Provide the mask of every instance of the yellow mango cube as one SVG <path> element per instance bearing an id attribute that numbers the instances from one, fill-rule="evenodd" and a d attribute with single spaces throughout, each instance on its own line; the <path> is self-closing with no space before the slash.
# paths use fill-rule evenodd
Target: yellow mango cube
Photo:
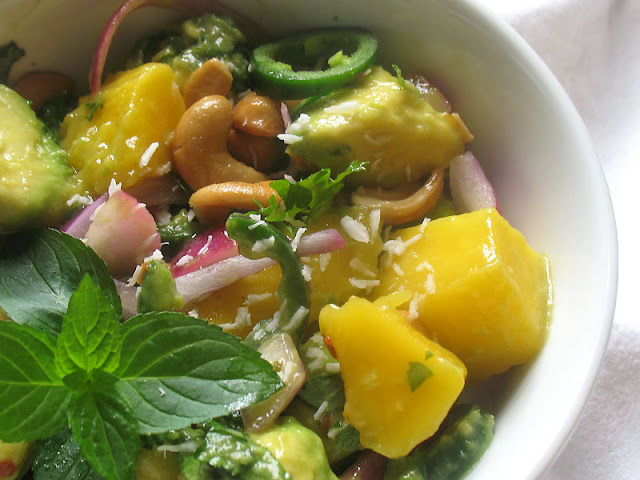
<path id="1" fill-rule="evenodd" d="M 529 246 L 521 233 L 514 228 L 494 209 L 484 209 L 475 212 L 434 220 L 425 225 L 398 230 L 393 238 L 396 242 L 391 254 L 382 260 L 381 284 L 374 294 L 381 295 L 403 290 L 412 292 L 410 311 L 426 335 L 457 355 L 467 367 L 470 380 L 479 380 L 505 371 L 513 366 L 528 362 L 539 352 L 545 340 L 550 307 L 550 287 L 548 263 L 546 257 L 536 252 Z"/>
<path id="2" fill-rule="evenodd" d="M 118 73 L 109 78 L 99 94 L 81 98 L 77 109 L 66 116 L 61 127 L 61 145 L 69 154 L 69 164 L 78 171 L 81 193 L 96 196 L 106 192 L 112 177 L 126 189 L 144 178 L 161 176 L 169 172 L 172 166 L 172 154 L 171 141 L 175 127 L 185 110 L 185 105 L 171 69 L 167 64 L 149 63 L 133 69 Z"/>
<path id="3" fill-rule="evenodd" d="M 406 292 L 400 292 L 371 302 L 360 297 L 351 297 L 341 308 L 330 304 L 321 310 L 319 320 L 321 333 L 332 347 L 339 362 L 345 389 L 344 415 L 347 422 L 359 431 L 362 445 L 390 458 L 395 458 L 406 455 L 417 445 L 434 434 L 463 389 L 466 372 L 464 364 L 451 353 L 427 338 L 408 324 L 404 314 L 396 309 L 399 305 L 407 302 L 411 295 Z"/>

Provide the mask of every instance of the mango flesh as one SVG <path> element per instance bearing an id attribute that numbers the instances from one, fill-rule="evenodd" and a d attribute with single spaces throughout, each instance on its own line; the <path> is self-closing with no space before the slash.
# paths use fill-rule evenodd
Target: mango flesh
<path id="1" fill-rule="evenodd" d="M 67 115 L 61 127 L 62 136 L 61 145 L 69 154 L 69 164 L 77 170 L 77 176 L 81 183 L 81 193 L 96 197 L 107 191 L 112 177 L 126 189 L 144 178 L 162 176 L 170 171 L 172 158 L 171 141 L 174 130 L 186 108 L 171 68 L 166 64 L 149 63 L 128 71 L 121 72 L 109 78 L 99 94 L 81 98 L 77 109 Z"/>
<path id="2" fill-rule="evenodd" d="M 404 252 L 382 259 L 381 285 L 374 294 L 383 295 L 400 290 L 412 291 L 411 310 L 427 335 L 458 356 L 467 367 L 470 380 L 480 380 L 532 360 L 544 343 L 550 307 L 550 284 L 547 258 L 533 250 L 527 243 L 522 234 L 515 229 L 494 209 L 484 209 L 478 211 L 431 221 L 424 228 L 419 226 L 398 230 L 393 238 L 399 246 L 407 244 Z"/>
<path id="3" fill-rule="evenodd" d="M 336 228 L 345 239 L 345 246 L 340 250 L 321 255 L 302 258 L 305 268 L 311 278 L 310 330 L 317 330 L 317 320 L 320 311 L 328 302 L 342 304 L 352 295 L 357 295 L 371 289 L 368 285 L 374 285 L 378 269 L 378 258 L 382 248 L 379 222 L 372 225 L 369 210 L 357 207 L 346 210 L 341 209 L 328 212 L 314 221 L 309 230 L 310 233 L 328 228 Z M 272 317 L 280 306 L 275 294 L 281 279 L 280 267 L 275 266 L 252 276 L 243 278 L 224 288 L 212 293 L 188 308 L 196 315 L 224 327 L 229 332 L 244 337 L 258 321 Z M 363 242 L 352 239 L 340 224 L 340 220 L 347 214 L 369 231 L 370 242 Z"/>
<path id="4" fill-rule="evenodd" d="M 391 458 L 407 455 L 414 447 L 434 434 L 463 389 L 466 373 L 464 365 L 452 354 L 411 327 L 401 312 L 395 309 L 411 297 L 405 291 L 372 302 L 358 297 L 352 297 L 341 307 L 327 305 L 320 313 L 320 329 L 326 340 L 332 347 L 339 362 L 345 389 L 344 415 L 348 423 L 359 431 L 362 446 Z"/>

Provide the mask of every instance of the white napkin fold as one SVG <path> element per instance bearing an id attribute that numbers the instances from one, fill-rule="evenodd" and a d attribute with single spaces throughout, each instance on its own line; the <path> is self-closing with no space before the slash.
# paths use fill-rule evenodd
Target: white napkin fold
<path id="1" fill-rule="evenodd" d="M 588 127 L 609 184 L 615 212 L 619 239 L 619 288 L 613 328 L 605 360 L 584 413 L 564 450 L 541 480 L 640 480 L 640 309 L 637 304 L 640 283 L 636 277 L 640 268 L 639 201 L 640 157 L 636 143 L 640 130 L 640 0 L 482 0 L 514 27 L 543 59 L 567 91 Z"/>

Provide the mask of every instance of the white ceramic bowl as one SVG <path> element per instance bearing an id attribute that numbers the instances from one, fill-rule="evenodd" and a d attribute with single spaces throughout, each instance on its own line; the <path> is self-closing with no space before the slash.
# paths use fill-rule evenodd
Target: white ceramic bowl
<path id="1" fill-rule="evenodd" d="M 564 91 L 540 59 L 510 27 L 471 0 L 401 0 L 381 2 L 366 0 L 233 0 L 234 8 L 253 17 L 275 33 L 326 25 L 357 25 L 370 29 L 380 37 L 382 64 L 398 63 L 404 72 L 423 72 L 441 86 L 476 138 L 470 147 L 485 166 L 508 220 L 523 232 L 534 248 L 550 256 L 554 288 L 553 317 L 546 346 L 534 363 L 493 380 L 476 395 L 485 407 L 493 411 L 497 420 L 493 445 L 467 479 L 530 479 L 538 477 L 562 449 L 585 404 L 606 347 L 614 308 L 617 270 L 617 244 L 611 204 L 605 180 L 584 125 Z M 13 38 L 27 50 L 27 57 L 16 66 L 14 75 L 32 69 L 57 69 L 74 75 L 85 86 L 90 58 L 102 26 L 121 0 L 4 0 L 0 2 L 0 45 Z M 136 36 L 163 21 L 168 14 L 155 8 L 136 12 L 123 26 L 114 43 L 112 58 L 124 53 Z"/>

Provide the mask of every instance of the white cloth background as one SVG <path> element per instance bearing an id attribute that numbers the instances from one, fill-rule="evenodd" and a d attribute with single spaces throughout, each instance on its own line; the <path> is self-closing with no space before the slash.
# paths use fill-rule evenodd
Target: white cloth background
<path id="1" fill-rule="evenodd" d="M 640 270 L 639 198 L 640 194 L 640 157 L 636 139 L 640 133 L 640 0 L 483 0 L 488 5 L 509 22 L 543 59 L 568 93 L 588 127 L 611 191 L 619 237 L 619 286 L 615 317 L 607 354 L 588 404 L 568 444 L 542 480 L 640 480 L 640 308 L 637 302 L 640 286 L 636 273 Z"/>

